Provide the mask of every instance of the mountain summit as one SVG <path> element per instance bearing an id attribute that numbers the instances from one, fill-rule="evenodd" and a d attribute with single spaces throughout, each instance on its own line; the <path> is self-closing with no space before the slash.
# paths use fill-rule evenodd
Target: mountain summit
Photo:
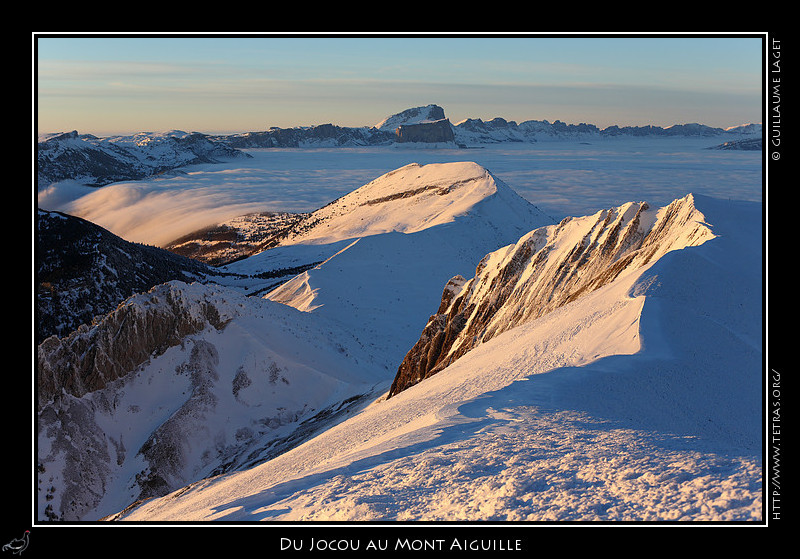
<path id="1" fill-rule="evenodd" d="M 470 162 L 422 165 L 410 164 L 384 175 L 313 213 L 279 248 L 286 254 L 302 248 L 320 257 L 320 248 L 326 251 L 323 260 L 267 294 L 267 298 L 307 311 L 323 314 L 342 323 L 348 331 L 359 333 L 381 348 L 381 354 L 397 363 L 415 340 L 442 288 L 454 272 L 467 274 L 486 253 L 513 242 L 527 231 L 554 221 L 482 167 Z M 273 257 L 268 251 L 262 258 Z"/>
<path id="2" fill-rule="evenodd" d="M 459 218 L 480 214 L 486 223 L 502 223 L 504 227 L 518 230 L 531 224 L 550 222 L 548 217 L 481 166 L 472 162 L 421 165 L 413 163 L 389 172 L 314 212 L 291 232 L 281 244 L 322 244 L 391 232 L 413 233 L 455 221 Z"/>
<path id="3" fill-rule="evenodd" d="M 376 129 L 393 131 L 402 126 L 430 123 L 446 119 L 445 113 L 443 108 L 435 104 L 430 104 L 426 106 L 410 108 L 388 117 L 373 126 Z"/>

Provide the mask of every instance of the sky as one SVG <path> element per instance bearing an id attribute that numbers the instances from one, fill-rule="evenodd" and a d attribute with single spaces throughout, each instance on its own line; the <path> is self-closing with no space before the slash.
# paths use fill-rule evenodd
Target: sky
<path id="1" fill-rule="evenodd" d="M 38 133 L 77 131 L 101 136 L 173 129 L 209 133 L 231 133 L 330 123 L 342 126 L 369 126 L 408 108 L 438 103 L 453 124 L 467 118 L 583 122 L 603 128 L 614 124 L 667 126 L 694 122 L 721 127 L 762 121 L 762 36 L 690 36 L 500 36 L 496 35 L 322 36 L 149 35 L 145 36 L 33 34 L 34 120 Z"/>

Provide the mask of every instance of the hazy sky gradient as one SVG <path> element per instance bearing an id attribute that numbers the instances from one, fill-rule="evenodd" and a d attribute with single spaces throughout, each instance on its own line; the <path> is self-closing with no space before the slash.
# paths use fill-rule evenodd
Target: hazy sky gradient
<path id="1" fill-rule="evenodd" d="M 76 130 L 101 135 L 177 129 L 213 133 L 226 133 L 331 123 L 343 126 L 371 126 L 390 115 L 411 107 L 437 103 L 454 124 L 465 118 L 562 121 L 570 123 L 589 122 L 602 128 L 613 124 L 666 126 L 691 122 L 723 127 L 762 121 L 762 39 L 758 37 L 602 37 L 388 37 L 204 37 L 35 37 L 36 118 L 39 133 Z"/>

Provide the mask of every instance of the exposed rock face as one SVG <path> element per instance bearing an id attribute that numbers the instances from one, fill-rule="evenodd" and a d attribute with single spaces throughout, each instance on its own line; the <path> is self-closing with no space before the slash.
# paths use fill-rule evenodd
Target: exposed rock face
<path id="1" fill-rule="evenodd" d="M 180 366 L 177 374 L 187 374 L 190 378 L 191 391 L 187 400 L 168 419 L 152 432 L 147 440 L 137 452 L 148 462 L 148 468 L 136 475 L 136 482 L 140 489 L 140 499 L 164 495 L 184 481 L 183 471 L 189 464 L 190 447 L 189 442 L 197 433 L 207 431 L 204 421 L 207 413 L 212 412 L 217 403 L 217 398 L 212 390 L 213 386 L 219 379 L 217 368 L 219 364 L 219 356 L 215 346 L 205 340 L 196 340 L 188 361 Z"/>
<path id="2" fill-rule="evenodd" d="M 222 329 L 234 314 L 213 288 L 174 282 L 158 286 L 149 292 L 132 297 L 91 328 L 83 326 L 66 338 L 50 337 L 38 346 L 37 389 L 37 429 L 40 435 L 37 451 L 39 490 L 49 502 L 43 513 L 50 520 L 80 520 L 89 511 L 95 508 L 107 492 L 110 481 L 129 454 L 139 454 L 146 465 L 135 477 L 134 495 L 145 497 L 160 495 L 184 481 L 183 470 L 186 466 L 188 431 L 195 437 L 203 426 L 204 414 L 214 409 L 215 399 L 210 389 L 218 378 L 216 348 L 202 340 L 196 340 L 188 359 L 178 367 L 175 374 L 188 376 L 190 393 L 185 402 L 152 434 L 141 448 L 127 448 L 128 441 L 110 436 L 97 417 L 111 417 L 125 391 L 125 385 L 143 364 L 174 346 L 187 343 L 187 336 L 210 327 Z"/>
<path id="3" fill-rule="evenodd" d="M 453 142 L 455 139 L 453 129 L 448 119 L 444 119 L 431 122 L 424 122 L 415 124 L 401 125 L 396 129 L 397 141 L 401 143 L 411 142 L 430 143 L 434 143 Z"/>
<path id="4" fill-rule="evenodd" d="M 420 338 L 401 363 L 390 391 L 390 397 L 437 373 L 474 347 L 513 327 L 541 316 L 611 282 L 622 274 L 653 262 L 668 251 L 702 243 L 713 235 L 694 206 L 692 196 L 687 196 L 658 211 L 651 210 L 646 203 L 631 203 L 582 218 L 567 218 L 557 225 L 537 229 L 524 236 L 519 242 L 487 255 L 479 264 L 472 280 L 455 277 L 446 285 L 438 312 L 431 317 Z"/>
<path id="5" fill-rule="evenodd" d="M 44 511 L 45 519 L 57 521 L 66 520 L 78 520 L 101 499 L 106 490 L 106 483 L 114 460 L 119 460 L 119 453 L 124 453 L 124 448 L 117 447 L 118 455 L 112 459 L 109 449 L 114 447 L 94 420 L 95 408 L 93 402 L 67 397 L 61 400 L 58 405 L 45 407 L 39 415 L 37 425 L 39 431 L 44 431 L 51 439 L 47 448 L 38 447 L 37 472 L 40 478 L 39 490 L 48 502 Z M 48 462 L 57 460 L 62 464 L 58 473 L 49 471 Z M 61 485 L 59 479 L 66 479 L 68 483 Z M 57 490 L 56 485 L 63 487 L 62 491 Z"/>
<path id="6" fill-rule="evenodd" d="M 93 521 L 138 500 L 160 496 L 203 478 L 258 464 L 303 442 L 330 422 L 338 420 L 378 395 L 372 392 L 374 366 L 352 336 L 281 305 L 269 303 L 217 286 L 172 282 L 133 297 L 91 328 L 85 327 L 63 340 L 52 337 L 39 346 L 39 402 L 37 406 L 37 519 L 55 521 Z"/>
<path id="7" fill-rule="evenodd" d="M 121 467 L 134 454 L 139 463 L 126 488 L 132 499 L 139 500 L 163 495 L 186 483 L 192 472 L 204 466 L 214 458 L 209 454 L 197 461 L 197 449 L 192 447 L 199 440 L 214 440 L 205 420 L 214 411 L 218 401 L 213 389 L 219 378 L 217 370 L 219 359 L 217 348 L 205 340 L 197 339 L 193 344 L 189 357 L 176 368 L 175 375 L 188 377 L 188 396 L 167 419 L 153 430 L 141 446 L 126 447 L 134 441 L 117 438 L 102 428 L 112 416 L 126 384 L 112 385 L 80 398 L 66 395 L 44 406 L 38 416 L 38 429 L 43 436 L 39 440 L 38 470 L 41 491 L 49 502 L 43 512 L 47 520 L 61 521 L 81 520 L 100 503 Z"/>
<path id="8" fill-rule="evenodd" d="M 92 327 L 82 326 L 65 338 L 49 337 L 37 347 L 37 399 L 39 408 L 64 393 L 78 397 L 103 388 L 110 382 L 122 377 L 155 355 L 162 353 L 170 347 L 179 344 L 185 336 L 200 331 L 210 325 L 218 329 L 222 328 L 231 317 L 222 314 L 214 301 L 204 298 L 192 299 L 181 287 L 180 281 L 157 286 L 149 292 L 132 297 Z M 118 339 L 125 340 L 125 343 L 114 343 Z"/>

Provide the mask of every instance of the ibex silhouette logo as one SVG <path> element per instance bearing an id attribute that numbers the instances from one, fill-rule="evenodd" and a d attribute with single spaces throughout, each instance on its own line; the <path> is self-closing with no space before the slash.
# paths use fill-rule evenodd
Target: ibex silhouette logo
<path id="1" fill-rule="evenodd" d="M 28 547 L 30 531 L 26 530 L 22 538 L 14 539 L 10 542 L 4 545 L 2 548 L 3 551 L 10 551 L 15 554 L 20 554 Z"/>

